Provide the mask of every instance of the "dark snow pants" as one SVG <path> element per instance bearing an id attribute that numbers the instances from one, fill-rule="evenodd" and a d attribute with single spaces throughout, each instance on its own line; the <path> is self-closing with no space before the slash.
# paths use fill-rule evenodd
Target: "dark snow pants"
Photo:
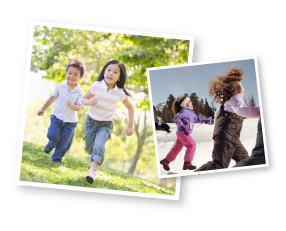
<path id="1" fill-rule="evenodd" d="M 240 167 L 244 166 L 257 165 L 264 164 L 266 163 L 265 158 L 264 146 L 263 139 L 262 129 L 261 122 L 261 118 L 259 118 L 257 129 L 256 145 L 255 146 L 250 157 L 241 161 L 232 167 Z"/>
<path id="2" fill-rule="evenodd" d="M 231 159 L 235 160 L 237 163 L 244 159 L 248 158 L 249 156 L 247 151 L 242 144 L 240 140 L 240 135 L 242 128 L 243 121 L 243 117 L 236 114 L 225 111 L 224 110 L 223 104 L 220 109 L 220 112 L 216 120 L 213 134 L 214 146 L 212 154 L 212 161 L 210 161 L 198 168 L 195 172 L 208 170 L 228 168 Z"/>

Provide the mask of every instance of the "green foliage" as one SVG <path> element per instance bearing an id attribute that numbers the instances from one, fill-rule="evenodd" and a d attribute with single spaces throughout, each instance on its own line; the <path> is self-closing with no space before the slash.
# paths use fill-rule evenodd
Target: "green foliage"
<path id="1" fill-rule="evenodd" d="M 47 73 L 44 78 L 52 80 L 58 83 L 65 79 L 65 69 L 68 62 L 74 59 L 78 59 L 86 64 L 86 72 L 82 82 L 83 85 L 90 85 L 95 81 L 104 65 L 111 59 L 117 59 L 121 61 L 126 65 L 128 76 L 126 85 L 138 92 L 142 91 L 148 94 L 148 89 L 146 73 L 146 68 L 168 65 L 187 63 L 189 46 L 189 40 L 169 39 L 145 36 L 110 33 L 71 29 L 52 27 L 48 27 L 36 26 L 34 34 L 35 45 L 33 47 L 31 65 L 31 71 L 36 72 L 43 69 Z"/>
<path id="2" fill-rule="evenodd" d="M 86 182 L 85 176 L 89 170 L 90 164 L 89 162 L 85 162 L 73 157 L 67 156 L 63 159 L 63 164 L 62 166 L 57 163 L 53 163 L 50 159 L 50 155 L 43 152 L 43 147 L 35 145 L 30 143 L 24 142 L 23 147 L 20 180 L 23 181 L 63 185 L 83 187 L 125 191 L 153 194 L 168 195 L 175 196 L 175 189 L 156 184 L 143 179 L 105 167 L 100 167 L 94 184 L 90 184 Z"/>

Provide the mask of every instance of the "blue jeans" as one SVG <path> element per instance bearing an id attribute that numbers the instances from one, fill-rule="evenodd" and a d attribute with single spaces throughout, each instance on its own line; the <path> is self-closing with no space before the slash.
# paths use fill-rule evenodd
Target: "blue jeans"
<path id="1" fill-rule="evenodd" d="M 91 155 L 91 161 L 95 161 L 100 165 L 102 164 L 105 156 L 105 145 L 107 141 L 111 138 L 111 131 L 113 127 L 113 122 L 111 121 L 98 121 L 93 119 L 87 115 L 86 121 L 85 124 L 85 130 L 84 134 L 85 146 L 84 150 L 90 155 Z"/>
<path id="2" fill-rule="evenodd" d="M 71 146 L 74 134 L 74 131 L 77 124 L 77 122 L 74 123 L 64 122 L 53 115 L 51 115 L 51 122 L 50 127 L 49 127 L 47 136 L 49 140 L 48 145 L 53 148 L 55 148 L 55 150 L 52 156 L 51 155 L 51 160 L 55 162 L 61 162 L 62 159 Z"/>

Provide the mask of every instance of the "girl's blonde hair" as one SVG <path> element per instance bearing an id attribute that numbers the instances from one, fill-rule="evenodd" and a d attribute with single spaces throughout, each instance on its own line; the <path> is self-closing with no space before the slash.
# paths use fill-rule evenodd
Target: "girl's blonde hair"
<path id="1" fill-rule="evenodd" d="M 241 77 L 244 73 L 242 69 L 238 69 L 236 65 L 226 71 L 226 75 L 222 76 L 219 76 L 213 79 L 208 82 L 208 88 L 207 92 L 209 93 L 209 96 L 213 97 L 213 103 L 216 102 L 214 103 L 224 104 L 224 102 L 228 101 L 232 96 L 243 92 L 243 91 L 242 87 L 240 83 L 243 78 Z"/>
<path id="2" fill-rule="evenodd" d="M 179 99 L 174 101 L 172 105 L 172 110 L 174 114 L 175 115 L 181 111 L 182 109 L 182 107 L 180 106 L 183 101 L 184 101 L 187 96 L 182 96 L 184 97 L 180 97 Z"/>

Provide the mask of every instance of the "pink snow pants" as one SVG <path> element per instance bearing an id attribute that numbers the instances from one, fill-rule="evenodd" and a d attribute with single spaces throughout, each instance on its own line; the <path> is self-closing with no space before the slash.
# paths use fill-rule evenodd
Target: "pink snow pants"
<path id="1" fill-rule="evenodd" d="M 184 146 L 187 148 L 186 151 L 184 158 L 185 163 L 186 162 L 188 162 L 192 161 L 195 153 L 196 147 L 195 141 L 193 139 L 190 135 L 186 136 L 181 132 L 177 132 L 176 135 L 177 135 L 177 139 L 174 144 L 170 151 L 168 153 L 166 157 L 166 160 L 170 162 L 175 160 L 180 151 L 182 150 Z"/>

